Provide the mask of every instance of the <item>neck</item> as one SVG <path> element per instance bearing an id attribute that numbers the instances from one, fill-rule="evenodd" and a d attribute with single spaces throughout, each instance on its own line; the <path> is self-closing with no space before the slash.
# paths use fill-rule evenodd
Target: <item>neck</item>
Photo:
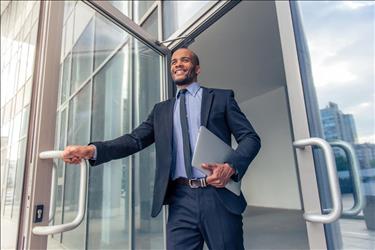
<path id="1" fill-rule="evenodd" d="M 181 85 L 176 85 L 177 87 L 181 89 L 185 89 L 190 85 L 195 82 L 196 82 L 196 80 L 195 78 L 192 82 Z"/>

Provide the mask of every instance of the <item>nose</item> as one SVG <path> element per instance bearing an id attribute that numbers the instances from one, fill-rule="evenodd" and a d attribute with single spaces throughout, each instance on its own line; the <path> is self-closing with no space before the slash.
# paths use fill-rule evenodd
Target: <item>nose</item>
<path id="1" fill-rule="evenodd" d="M 174 68 L 178 68 L 181 67 L 181 61 L 179 60 L 177 60 L 174 65 Z"/>

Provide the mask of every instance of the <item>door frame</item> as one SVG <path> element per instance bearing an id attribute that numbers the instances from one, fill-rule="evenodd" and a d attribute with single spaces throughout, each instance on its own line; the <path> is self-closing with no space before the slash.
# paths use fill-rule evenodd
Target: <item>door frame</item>
<path id="1" fill-rule="evenodd" d="M 25 173 L 25 183 L 23 193 L 22 211 L 20 221 L 19 234 L 17 248 L 26 249 L 47 249 L 48 236 L 37 236 L 32 233 L 32 228 L 36 226 L 44 226 L 48 225 L 48 213 L 50 204 L 50 189 L 52 178 L 52 161 L 48 160 L 40 160 L 39 153 L 45 151 L 54 149 L 55 145 L 56 114 L 59 88 L 59 82 L 60 60 L 62 36 L 62 29 L 56 29 L 56 27 L 62 27 L 64 11 L 64 1 L 41 1 L 38 34 L 36 46 L 36 55 L 32 93 L 29 129 L 28 130 L 28 139 L 26 152 Z M 109 3 L 105 1 L 83 1 L 96 11 L 104 16 L 161 55 L 162 59 L 160 70 L 161 70 L 161 100 L 168 99 L 172 94 L 169 90 L 170 82 L 167 72 L 169 66 L 171 51 L 165 46 L 161 44 L 134 22 Z M 35 224 L 34 222 L 35 206 L 38 204 L 44 204 L 43 222 Z M 162 215 L 165 223 L 165 208 Z M 130 243 L 131 248 L 134 248 L 134 243 Z M 134 231 L 131 226 L 130 235 Z M 133 240 L 133 234 L 129 237 Z M 164 240 L 166 237 L 164 229 Z"/>
<path id="2" fill-rule="evenodd" d="M 294 141 L 311 137 L 309 129 L 308 119 L 305 100 L 305 94 L 302 83 L 300 68 L 300 63 L 298 59 L 291 9 L 288 1 L 277 1 L 275 2 L 281 42 L 284 65 L 287 89 L 287 93 L 293 132 Z M 303 209 L 305 213 L 315 213 L 319 214 L 322 212 L 314 160 L 312 147 L 308 147 L 303 150 L 295 150 L 295 154 L 298 168 L 300 187 L 301 189 Z M 324 227 L 323 223 L 318 223 L 306 221 L 306 225 L 310 249 L 327 249 L 326 239 Z"/>
<path id="3" fill-rule="evenodd" d="M 309 129 L 308 119 L 305 100 L 305 93 L 303 87 L 298 57 L 291 10 L 289 1 L 274 1 L 275 5 L 281 44 L 284 66 L 286 81 L 286 89 L 288 105 L 290 110 L 290 117 L 292 124 L 292 140 L 294 141 L 311 137 Z M 309 213 L 320 214 L 322 210 L 315 167 L 313 152 L 311 146 L 303 150 L 295 150 L 295 157 L 298 173 L 302 208 L 305 213 Z M 173 51 L 181 47 L 187 46 L 193 42 L 196 37 L 207 29 L 219 19 L 242 1 L 230 1 L 221 4 L 211 13 L 198 21 L 191 27 L 180 34 L 187 38 L 171 43 L 167 46 Z M 324 225 L 325 224 L 305 221 L 306 225 L 308 240 L 310 249 L 327 249 L 327 242 Z"/>

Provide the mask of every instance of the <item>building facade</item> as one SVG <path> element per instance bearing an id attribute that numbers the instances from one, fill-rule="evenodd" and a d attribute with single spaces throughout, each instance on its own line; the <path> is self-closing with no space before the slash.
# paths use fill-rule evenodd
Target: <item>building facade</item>
<path id="1" fill-rule="evenodd" d="M 17 249 L 165 249 L 166 235 L 167 207 L 155 218 L 150 217 L 154 183 L 155 149 L 151 146 L 138 154 L 88 169 L 87 175 L 80 167 L 68 165 L 57 159 L 40 159 L 39 153 L 51 150 L 63 150 L 66 145 L 77 144 L 85 145 L 91 141 L 108 140 L 129 132 L 143 121 L 156 103 L 174 96 L 175 88 L 169 77 L 169 64 L 171 53 L 179 47 L 189 47 L 199 55 L 202 66 L 199 82 L 208 87 L 233 89 L 240 107 L 262 138 L 262 150 L 250 167 L 242 182 L 242 191 L 249 204 L 243 215 L 245 249 L 274 249 L 278 248 L 319 249 L 353 248 L 357 244 L 366 248 L 374 244 L 374 235 L 364 211 L 374 212 L 371 207 L 365 210 L 359 175 L 351 177 L 357 182 L 355 200 L 340 193 L 334 161 L 329 156 L 329 137 L 352 143 L 358 141 L 353 117 L 342 113 L 332 103 L 334 111 L 319 111 L 318 100 L 321 93 L 314 81 L 309 50 L 308 16 L 298 2 L 274 1 L 3 1 L 1 11 L 1 93 L 1 188 L 2 248 Z M 358 230 L 365 231 L 362 241 L 348 237 Z M 375 183 L 367 182 L 367 186 L 373 188 Z"/>
<path id="2" fill-rule="evenodd" d="M 344 140 L 353 144 L 357 142 L 357 133 L 354 119 L 352 114 L 345 114 L 339 110 L 338 105 L 335 103 L 330 102 L 326 108 L 320 110 L 320 115 L 321 115 L 324 132 L 325 138 L 329 140 L 337 139 Z"/>

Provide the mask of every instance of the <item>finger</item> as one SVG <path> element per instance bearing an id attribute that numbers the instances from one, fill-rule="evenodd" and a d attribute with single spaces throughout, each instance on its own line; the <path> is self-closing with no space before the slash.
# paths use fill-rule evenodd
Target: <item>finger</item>
<path id="1" fill-rule="evenodd" d="M 209 184 L 217 188 L 221 188 L 225 187 L 225 186 L 221 184 L 215 184 L 217 183 L 213 184 Z"/>
<path id="2" fill-rule="evenodd" d="M 218 177 L 215 175 L 211 175 L 207 177 L 206 180 L 208 184 L 215 183 L 218 181 Z"/>
<path id="3" fill-rule="evenodd" d="M 74 164 L 78 164 L 81 160 L 81 158 L 79 157 L 73 157 L 72 161 Z"/>
<path id="4" fill-rule="evenodd" d="M 212 164 L 207 163 L 203 163 L 202 165 L 201 163 L 201 167 L 205 169 L 210 170 L 212 171 L 214 168 L 212 165 Z"/>
<path id="5" fill-rule="evenodd" d="M 74 156 L 76 149 L 76 147 L 74 146 L 68 146 L 64 149 L 63 153 L 63 157 L 66 158 L 72 158 Z"/>
<path id="6" fill-rule="evenodd" d="M 214 170 L 214 174 L 218 176 L 218 177 L 222 177 L 223 175 L 223 169 L 221 167 L 218 167 Z"/>
<path id="7" fill-rule="evenodd" d="M 71 164 L 72 163 L 72 159 L 70 158 L 64 158 L 64 162 L 67 162 L 65 163 Z"/>

